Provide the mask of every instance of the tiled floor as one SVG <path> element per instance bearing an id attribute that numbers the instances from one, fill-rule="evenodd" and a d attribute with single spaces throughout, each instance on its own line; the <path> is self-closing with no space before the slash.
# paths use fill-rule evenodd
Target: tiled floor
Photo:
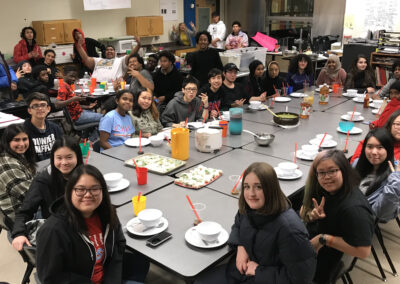
<path id="1" fill-rule="evenodd" d="M 6 233 L 3 231 L 0 235 L 0 282 L 5 281 L 11 284 L 16 284 L 21 282 L 25 268 L 25 265 L 17 252 L 12 248 L 7 239 Z M 359 260 L 355 268 L 351 273 L 351 276 L 355 284 L 375 284 L 384 283 L 378 278 L 379 273 L 373 258 L 372 255 L 364 260 Z M 395 221 L 393 221 L 385 225 L 381 225 L 381 229 L 384 236 L 384 240 L 387 248 L 396 268 L 400 273 L 400 229 Z M 152 264 L 146 283 L 157 284 L 179 284 L 184 282 L 172 274 L 168 273 L 161 269 L 153 265 Z M 387 277 L 387 284 L 394 284 L 400 283 L 400 277 L 394 277 L 386 260 L 378 243 L 375 240 L 374 244 Z M 36 284 L 32 275 L 31 279 L 31 284 Z"/>

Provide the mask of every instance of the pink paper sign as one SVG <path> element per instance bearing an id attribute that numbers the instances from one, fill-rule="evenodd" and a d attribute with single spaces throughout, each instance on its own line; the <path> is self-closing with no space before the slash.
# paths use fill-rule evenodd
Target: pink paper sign
<path id="1" fill-rule="evenodd" d="M 251 38 L 253 39 L 262 46 L 268 49 L 268 51 L 274 51 L 275 47 L 275 45 L 277 42 L 277 40 L 273 38 L 263 34 L 259 32 L 257 32 L 257 34 Z"/>

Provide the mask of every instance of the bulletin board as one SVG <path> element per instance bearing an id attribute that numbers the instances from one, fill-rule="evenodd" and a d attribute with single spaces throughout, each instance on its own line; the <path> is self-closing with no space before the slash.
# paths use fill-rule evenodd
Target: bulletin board
<path id="1" fill-rule="evenodd" d="M 131 8 L 131 0 L 83 0 L 84 8 L 85 11 L 98 10 L 116 9 Z"/>

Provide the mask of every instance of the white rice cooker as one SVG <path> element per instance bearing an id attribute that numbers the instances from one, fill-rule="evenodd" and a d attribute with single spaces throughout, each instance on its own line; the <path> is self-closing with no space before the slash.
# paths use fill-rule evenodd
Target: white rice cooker
<path id="1" fill-rule="evenodd" d="M 196 131 L 195 134 L 195 146 L 198 151 L 203 152 L 212 152 L 220 150 L 222 146 L 222 134 L 220 129 L 211 128 L 205 127 L 206 128 L 201 128 Z"/>

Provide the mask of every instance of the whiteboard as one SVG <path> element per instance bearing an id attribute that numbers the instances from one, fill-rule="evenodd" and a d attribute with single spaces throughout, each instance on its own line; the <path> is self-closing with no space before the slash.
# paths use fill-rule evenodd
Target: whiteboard
<path id="1" fill-rule="evenodd" d="M 83 0 L 84 8 L 85 11 L 96 10 L 119 9 L 126 8 L 131 8 L 131 0 Z"/>

